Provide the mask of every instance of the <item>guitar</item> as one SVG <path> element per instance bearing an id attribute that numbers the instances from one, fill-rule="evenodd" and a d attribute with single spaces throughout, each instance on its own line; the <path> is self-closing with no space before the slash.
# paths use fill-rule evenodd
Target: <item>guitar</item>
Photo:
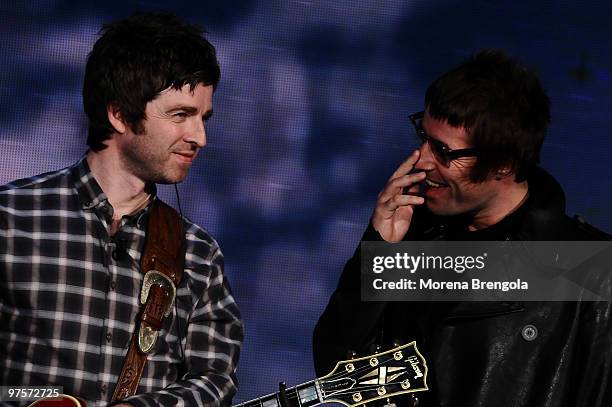
<path id="1" fill-rule="evenodd" d="M 87 407 L 87 404 L 83 401 L 72 396 L 63 394 L 61 394 L 56 397 L 40 399 L 36 401 L 29 405 L 29 407 Z"/>
<path id="2" fill-rule="evenodd" d="M 233 406 L 236 407 L 310 407 L 325 403 L 340 403 L 350 407 L 360 405 L 375 400 L 384 399 L 401 394 L 414 393 L 428 390 L 427 381 L 428 368 L 425 359 L 418 350 L 415 341 L 387 351 L 360 358 L 338 362 L 332 372 L 318 379 L 256 399 Z"/>
<path id="3" fill-rule="evenodd" d="M 256 399 L 233 406 L 236 407 L 311 407 L 324 403 L 339 403 L 352 407 L 376 400 L 383 399 L 402 394 L 420 392 L 428 390 L 427 381 L 428 370 L 426 361 L 417 348 L 415 341 L 387 351 L 359 358 L 338 362 L 332 372 L 318 379 Z M 42 399 L 33 403 L 29 407 L 86 407 L 85 403 L 71 396 L 60 395 L 52 399 Z"/>

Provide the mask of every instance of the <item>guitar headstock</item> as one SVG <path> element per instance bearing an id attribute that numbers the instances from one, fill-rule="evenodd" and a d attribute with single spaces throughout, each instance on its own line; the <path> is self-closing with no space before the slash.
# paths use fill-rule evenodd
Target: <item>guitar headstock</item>
<path id="1" fill-rule="evenodd" d="M 425 360 L 416 347 L 416 341 L 411 343 L 383 352 L 364 357 L 338 362 L 332 372 L 317 380 L 322 402 L 335 402 L 344 404 L 348 406 L 356 406 L 373 400 L 386 398 L 401 394 L 411 393 L 428 390 L 427 381 L 428 368 Z"/>

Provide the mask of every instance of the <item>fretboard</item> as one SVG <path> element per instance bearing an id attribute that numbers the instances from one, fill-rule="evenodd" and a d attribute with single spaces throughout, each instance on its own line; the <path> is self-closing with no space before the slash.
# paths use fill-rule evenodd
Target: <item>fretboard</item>
<path id="1" fill-rule="evenodd" d="M 286 400 L 286 407 L 311 407 L 322 403 L 319 393 L 317 389 L 318 384 L 316 380 L 314 380 L 285 390 Z M 281 407 L 280 396 L 279 392 L 265 396 L 233 406 L 235 407 Z"/>

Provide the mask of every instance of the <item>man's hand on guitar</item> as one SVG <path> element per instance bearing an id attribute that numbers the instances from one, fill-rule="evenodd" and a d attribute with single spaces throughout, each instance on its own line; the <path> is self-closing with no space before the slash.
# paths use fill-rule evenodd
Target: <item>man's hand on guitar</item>
<path id="1" fill-rule="evenodd" d="M 385 241 L 394 243 L 402 240 L 406 234 L 410 226 L 415 205 L 420 205 L 425 202 L 424 198 L 416 195 L 404 194 L 405 189 L 410 193 L 414 194 L 418 193 L 419 187 L 419 183 L 424 181 L 426 177 L 426 172 L 421 172 L 410 174 L 420 157 L 420 150 L 415 150 L 398 168 L 390 178 L 383 190 L 379 194 L 377 202 L 372 218 L 372 225 L 378 232 Z"/>

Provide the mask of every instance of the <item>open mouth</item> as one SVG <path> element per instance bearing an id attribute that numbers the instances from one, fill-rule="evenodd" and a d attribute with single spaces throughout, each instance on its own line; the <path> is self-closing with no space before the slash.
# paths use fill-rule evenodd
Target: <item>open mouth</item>
<path id="1" fill-rule="evenodd" d="M 426 186 L 430 187 L 431 188 L 440 188 L 448 186 L 448 184 L 435 182 L 426 177 L 425 182 Z"/>

